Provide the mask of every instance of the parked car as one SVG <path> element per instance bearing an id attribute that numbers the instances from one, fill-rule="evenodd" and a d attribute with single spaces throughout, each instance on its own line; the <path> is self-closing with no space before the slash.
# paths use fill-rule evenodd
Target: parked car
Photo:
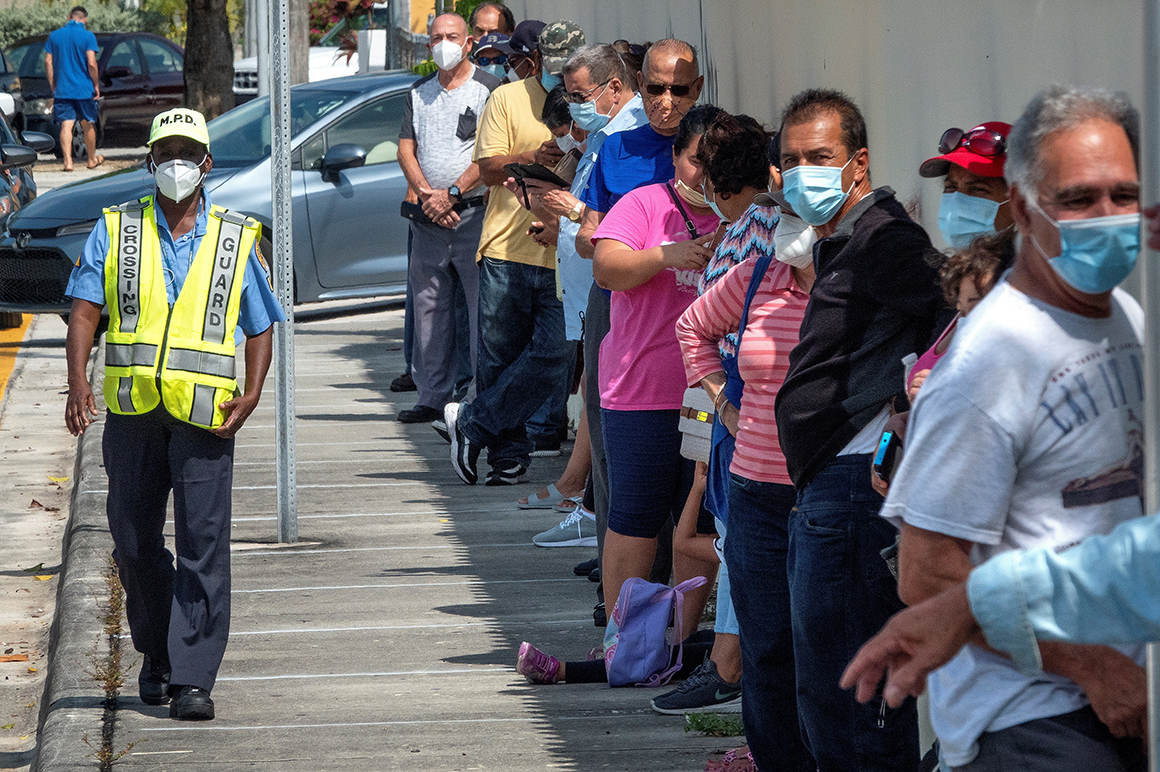
<path id="1" fill-rule="evenodd" d="M 8 217 L 11 213 L 32 201 L 36 196 L 36 184 L 33 177 L 31 165 L 16 164 L 0 170 L 0 229 L 4 226 Z M 11 124 L 16 108 L 15 101 L 11 94 L 0 91 L 0 143 L 5 146 L 24 145 L 37 152 L 50 152 L 57 142 L 49 135 L 29 130 L 21 133 L 14 130 Z"/>
<path id="2" fill-rule="evenodd" d="M 375 3 L 370 13 L 355 18 L 353 23 L 348 19 L 341 20 L 320 39 L 318 44 L 308 49 L 308 82 L 314 82 L 358 74 L 358 54 L 350 55 L 340 49 L 341 38 L 349 32 L 370 28 L 386 28 L 389 24 L 388 3 Z M 234 65 L 234 87 L 235 103 L 240 105 L 256 97 L 259 89 L 257 56 L 237 60 Z"/>
<path id="3" fill-rule="evenodd" d="M 0 93 L 12 95 L 13 104 L 11 113 L 6 112 L 5 114 L 12 125 L 17 131 L 22 131 L 24 127 L 23 110 L 23 96 L 21 83 L 15 67 L 4 53 L 0 50 Z"/>
<path id="4" fill-rule="evenodd" d="M 180 46 L 160 36 L 145 32 L 95 33 L 99 50 L 97 57 L 101 97 L 99 101 L 98 146 L 107 138 L 138 144 L 145 142 L 152 119 L 157 113 L 182 105 L 184 96 L 183 62 L 185 53 Z M 18 73 L 23 94 L 25 127 L 59 138 L 59 126 L 52 116 L 52 95 L 46 77 L 44 45 L 47 35 L 38 35 L 22 39 L 9 49 L 8 56 L 12 67 Z M 83 160 L 87 155 L 81 132 L 74 132 L 73 157 Z"/>
<path id="5" fill-rule="evenodd" d="M 303 84 L 291 88 L 294 286 L 296 303 L 397 294 L 405 290 L 408 223 L 398 214 L 408 186 L 397 161 L 397 141 L 407 92 L 417 77 L 408 72 L 391 72 Z M 147 195 L 153 191 L 141 163 L 125 169 L 49 191 L 12 216 L 0 244 L 0 311 L 66 313 L 71 305 L 64 293 L 69 274 L 103 208 Z M 272 229 L 269 101 L 263 96 L 209 121 L 213 167 L 205 183 L 215 203 L 258 219 L 268 237 Z"/>

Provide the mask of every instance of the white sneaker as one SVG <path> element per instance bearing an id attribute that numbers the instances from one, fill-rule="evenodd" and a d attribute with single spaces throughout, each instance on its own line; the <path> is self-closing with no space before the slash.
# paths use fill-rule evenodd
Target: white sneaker
<path id="1" fill-rule="evenodd" d="M 547 547 L 597 546 L 596 523 L 594 514 L 585 510 L 578 505 L 566 518 L 554 527 L 536 535 L 532 540 L 536 546 Z"/>

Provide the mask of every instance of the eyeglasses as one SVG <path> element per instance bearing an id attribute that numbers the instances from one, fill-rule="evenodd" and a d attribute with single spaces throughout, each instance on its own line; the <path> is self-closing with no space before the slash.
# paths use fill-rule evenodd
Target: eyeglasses
<path id="1" fill-rule="evenodd" d="M 950 128 L 943 133 L 938 146 L 939 153 L 945 155 L 963 146 L 971 152 L 984 157 L 995 157 L 1004 154 L 1006 149 L 1006 138 L 994 131 L 984 128 L 979 128 L 966 132 L 958 128 Z"/>
<path id="2" fill-rule="evenodd" d="M 670 92 L 674 98 L 683 98 L 689 96 L 693 85 L 662 84 L 650 83 L 646 83 L 644 89 L 650 96 L 657 97 L 662 96 L 666 91 Z"/>
<path id="3" fill-rule="evenodd" d="M 589 90 L 582 92 L 568 92 L 564 95 L 569 103 L 578 104 L 585 103 L 590 95 L 594 93 L 598 89 L 606 85 L 610 82 L 611 78 L 603 82 L 594 86 Z"/>
<path id="4" fill-rule="evenodd" d="M 494 65 L 505 65 L 508 61 L 508 56 L 505 54 L 498 54 L 494 56 L 488 57 L 475 56 L 475 60 L 477 65 L 484 67 Z"/>

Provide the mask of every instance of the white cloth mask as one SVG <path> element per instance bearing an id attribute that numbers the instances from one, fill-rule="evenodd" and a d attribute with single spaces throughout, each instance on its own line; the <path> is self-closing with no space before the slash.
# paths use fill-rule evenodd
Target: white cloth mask
<path id="1" fill-rule="evenodd" d="M 815 229 L 800 218 L 783 212 L 776 227 L 774 235 L 775 255 L 776 259 L 795 268 L 803 269 L 811 265 L 813 260 L 813 246 L 818 238 Z"/>
<path id="2" fill-rule="evenodd" d="M 584 142 L 575 139 L 570 132 L 555 138 L 556 143 L 562 152 L 566 154 L 573 149 L 583 151 L 584 146 Z"/>
<path id="3" fill-rule="evenodd" d="M 153 174 L 158 192 L 165 197 L 176 202 L 182 201 L 189 197 L 198 187 L 204 178 L 204 174 L 201 170 L 200 163 L 175 159 L 164 163 L 156 167 Z"/>
<path id="4" fill-rule="evenodd" d="M 457 66 L 463 59 L 463 51 L 461 46 L 449 40 L 442 40 L 431 47 L 432 58 L 439 69 L 445 71 L 450 70 Z"/>

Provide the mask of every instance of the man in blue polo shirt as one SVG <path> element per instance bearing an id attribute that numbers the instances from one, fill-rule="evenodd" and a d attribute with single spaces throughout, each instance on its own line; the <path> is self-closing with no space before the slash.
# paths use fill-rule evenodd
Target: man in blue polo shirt
<path id="1" fill-rule="evenodd" d="M 82 123 L 89 168 L 94 168 L 103 162 L 103 157 L 96 154 L 96 123 L 98 119 L 97 100 L 100 96 L 97 62 L 98 45 L 95 36 L 85 28 L 87 13 L 83 7 L 77 6 L 70 11 L 69 22 L 49 35 L 45 44 L 45 66 L 47 79 L 53 94 L 53 118 L 61 124 L 60 141 L 65 172 L 73 169 L 72 146 L 74 122 L 79 119 Z"/>

